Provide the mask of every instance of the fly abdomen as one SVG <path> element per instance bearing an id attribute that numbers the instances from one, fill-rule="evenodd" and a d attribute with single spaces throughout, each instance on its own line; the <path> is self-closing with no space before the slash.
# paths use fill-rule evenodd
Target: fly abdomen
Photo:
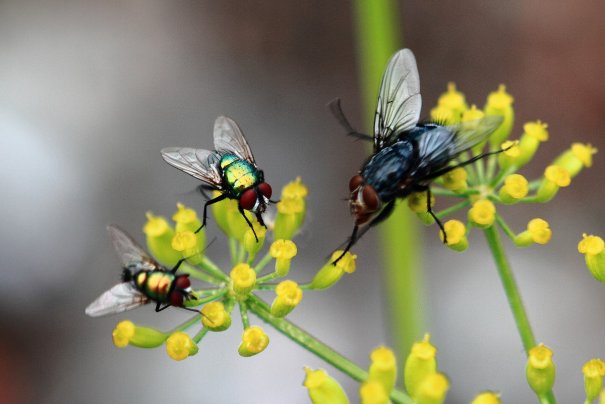
<path id="1" fill-rule="evenodd" d="M 173 284 L 176 277 L 175 275 L 169 272 L 161 271 L 140 271 L 133 277 L 135 287 L 149 298 L 157 302 L 165 303 L 169 301 L 169 297 L 170 293 L 173 288 Z"/>

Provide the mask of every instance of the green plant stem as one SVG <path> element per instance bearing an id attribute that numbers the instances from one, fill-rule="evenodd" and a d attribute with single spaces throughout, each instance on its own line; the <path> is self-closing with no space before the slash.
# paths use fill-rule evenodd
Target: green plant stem
<path id="1" fill-rule="evenodd" d="M 200 267 L 213 276 L 227 283 L 230 279 L 218 266 L 211 261 L 208 257 L 205 256 L 200 264 Z"/>
<path id="2" fill-rule="evenodd" d="M 466 199 L 452 206 L 441 211 L 436 213 L 436 216 L 440 219 L 441 219 L 453 213 L 470 205 L 470 201 Z"/>
<path id="3" fill-rule="evenodd" d="M 239 308 L 242 322 L 243 324 L 244 329 L 248 328 L 250 326 L 248 312 L 248 306 L 246 302 L 238 301 Z"/>
<path id="4" fill-rule="evenodd" d="M 207 333 L 209 330 L 208 328 L 204 327 L 191 339 L 197 344 L 198 344 Z"/>
<path id="5" fill-rule="evenodd" d="M 179 331 L 183 331 L 187 329 L 193 325 L 201 321 L 200 319 L 200 315 L 196 314 L 188 320 L 167 332 L 167 334 L 172 334 L 175 332 Z"/>
<path id="6" fill-rule="evenodd" d="M 311 352 L 357 381 L 362 382 L 367 381 L 368 373 L 351 361 L 294 324 L 283 318 L 277 318 L 271 315 L 269 306 L 258 297 L 251 295 L 248 300 L 249 309 L 257 316 L 296 343 Z M 391 400 L 396 403 L 412 404 L 414 401 L 402 391 L 398 389 L 394 389 L 391 393 Z"/>
<path id="7" fill-rule="evenodd" d="M 258 275 L 264 268 L 273 258 L 268 251 L 263 257 L 257 264 L 254 268 L 254 270 Z"/>
<path id="8" fill-rule="evenodd" d="M 536 343 L 518 288 L 504 250 L 497 228 L 493 226 L 483 230 L 491 251 L 501 280 L 519 333 L 527 356 L 529 353 L 530 349 L 534 347 Z M 556 401 L 552 391 L 543 397 L 539 397 L 542 403 L 554 404 Z"/>
<path id="9" fill-rule="evenodd" d="M 202 281 L 208 283 L 215 284 L 219 284 L 223 282 L 221 277 L 217 277 L 211 274 L 205 273 L 187 263 L 183 263 L 179 268 L 179 271 L 185 274 L 189 274 L 191 278 Z"/>

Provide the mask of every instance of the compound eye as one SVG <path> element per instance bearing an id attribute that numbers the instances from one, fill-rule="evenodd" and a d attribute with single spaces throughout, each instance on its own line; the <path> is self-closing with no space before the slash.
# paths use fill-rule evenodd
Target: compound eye
<path id="1" fill-rule="evenodd" d="M 363 182 L 363 178 L 360 174 L 353 176 L 350 180 L 349 184 L 349 188 L 350 192 L 352 192 L 360 186 Z"/>
<path id="2" fill-rule="evenodd" d="M 170 304 L 177 307 L 182 307 L 183 305 L 183 294 L 179 291 L 176 290 L 170 293 Z"/>
<path id="3" fill-rule="evenodd" d="M 180 276 L 178 276 L 175 281 L 175 287 L 178 289 L 187 289 L 191 284 L 189 279 L 188 276 L 184 275 Z"/>
<path id="4" fill-rule="evenodd" d="M 374 188 L 369 185 L 365 185 L 362 190 L 362 198 L 364 203 L 366 207 L 369 211 L 373 211 L 377 210 L 380 204 L 380 199 Z"/>
<path id="5" fill-rule="evenodd" d="M 261 194 L 268 199 L 270 199 L 272 194 L 272 190 L 271 186 L 267 183 L 263 182 L 264 183 L 260 183 L 257 188 L 258 188 Z"/>
<path id="6" fill-rule="evenodd" d="M 244 209 L 247 210 L 252 210 L 254 207 L 257 201 L 257 195 L 256 191 L 252 188 L 250 188 L 242 193 L 239 199 L 240 206 Z"/>

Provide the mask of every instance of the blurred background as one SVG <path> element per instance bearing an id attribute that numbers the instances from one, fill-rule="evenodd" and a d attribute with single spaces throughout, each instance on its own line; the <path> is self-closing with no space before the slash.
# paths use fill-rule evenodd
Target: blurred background
<path id="1" fill-rule="evenodd" d="M 352 9 L 350 1 L 170 1 L 148 0 L 85 2 L 48 0 L 44 2 L 0 1 L 0 183 L 3 227 L 0 236 L 0 403 L 160 403 L 168 401 L 210 403 L 308 403 L 302 366 L 325 367 L 357 401 L 357 384 L 267 327 L 272 343 L 263 354 L 244 360 L 237 353 L 242 328 L 236 320 L 230 332 L 206 336 L 197 356 L 176 364 L 162 350 L 114 349 L 110 331 L 122 317 L 167 330 L 188 315 L 172 308 L 156 315 L 151 306 L 110 318 L 92 319 L 83 315 L 86 305 L 118 280 L 119 264 L 106 233 L 105 225 L 116 222 L 142 243 L 146 210 L 170 217 L 178 200 L 201 209 L 204 200 L 192 191 L 198 182 L 163 163 L 158 150 L 169 145 L 212 148 L 212 126 L 217 115 L 226 114 L 239 122 L 274 191 L 299 175 L 310 190 L 307 225 L 297 242 L 299 250 L 291 275 L 302 282 L 310 279 L 331 250 L 349 235 L 352 225 L 345 200 L 348 180 L 368 155 L 365 145 L 348 139 L 324 105 L 339 96 L 354 126 L 367 128 L 372 115 L 362 111 Z M 524 175 L 538 177 L 547 164 L 574 141 L 590 142 L 603 150 L 605 8 L 598 1 L 500 2 L 474 0 L 465 2 L 403 1 L 398 3 L 404 44 L 415 52 L 420 73 L 425 117 L 448 81 L 455 81 L 470 102 L 483 106 L 487 94 L 503 82 L 515 98 L 516 122 L 513 137 L 520 136 L 525 121 L 540 119 L 549 124 L 550 137 Z M 604 235 L 602 174 L 605 164 L 599 154 L 592 169 L 584 171 L 548 205 L 506 208 L 504 215 L 518 232 L 536 215 L 549 221 L 554 234 L 550 245 L 519 250 L 505 242 L 537 340 L 553 348 L 557 371 L 555 391 L 561 403 L 583 401 L 582 363 L 593 357 L 605 357 L 605 330 L 600 313 L 605 304 L 605 286 L 592 279 L 575 247 L 583 232 Z M 470 250 L 460 255 L 441 246 L 434 226 L 419 229 L 426 244 L 423 254 L 427 327 L 438 350 L 439 365 L 452 381 L 447 403 L 467 403 L 482 389 L 501 391 L 504 403 L 536 402 L 524 376 L 525 354 L 491 257 L 479 232 L 472 234 Z M 372 231 L 354 248 L 359 257 L 357 271 L 326 292 L 306 292 L 304 302 L 288 317 L 365 368 L 372 348 L 391 343 L 381 276 L 379 238 Z M 228 267 L 226 242 L 211 219 L 207 235 L 219 237 L 207 253 L 215 262 Z"/>

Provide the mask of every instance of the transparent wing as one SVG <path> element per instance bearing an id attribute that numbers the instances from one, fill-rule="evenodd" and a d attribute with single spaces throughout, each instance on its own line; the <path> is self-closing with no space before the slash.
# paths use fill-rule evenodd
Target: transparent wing
<path id="1" fill-rule="evenodd" d="M 240 158 L 246 160 L 255 165 L 255 161 L 250 148 L 241 130 L 233 120 L 224 116 L 220 116 L 215 120 L 214 131 L 214 142 L 216 151 L 221 154 L 230 153 L 234 154 Z"/>
<path id="2" fill-rule="evenodd" d="M 378 102 L 374 124 L 374 148 L 376 152 L 394 141 L 399 133 L 412 129 L 417 124 L 420 114 L 421 102 L 419 76 L 414 55 L 409 49 L 403 49 L 394 54 L 389 61 L 383 76 L 378 98 Z"/>
<path id="3" fill-rule="evenodd" d="M 220 160 L 220 155 L 215 152 L 203 149 L 169 147 L 161 150 L 162 157 L 167 163 L 192 176 L 204 182 L 214 188 L 221 190 L 222 186 L 221 176 L 218 169 L 218 164 Z"/>
<path id="4" fill-rule="evenodd" d="M 119 257 L 124 268 L 134 267 L 152 270 L 163 268 L 158 263 L 145 252 L 141 246 L 136 243 L 127 233 L 115 225 L 109 225 L 107 228 L 114 248 Z"/>
<path id="5" fill-rule="evenodd" d="M 502 116 L 486 116 L 481 119 L 461 123 L 455 125 L 445 126 L 448 130 L 455 134 L 455 138 L 452 153 L 455 156 L 464 151 L 469 149 L 485 140 L 499 127 L 503 120 Z"/>
<path id="6" fill-rule="evenodd" d="M 116 285 L 102 294 L 85 309 L 85 313 L 89 316 L 94 317 L 118 313 L 136 308 L 149 302 L 149 299 L 140 292 L 135 289 L 133 285 L 127 282 L 124 282 Z"/>

